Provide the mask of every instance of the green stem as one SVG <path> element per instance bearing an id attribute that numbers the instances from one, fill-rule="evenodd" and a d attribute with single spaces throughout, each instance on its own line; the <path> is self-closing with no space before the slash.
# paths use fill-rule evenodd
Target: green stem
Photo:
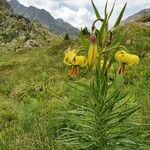
<path id="1" fill-rule="evenodd" d="M 102 51 L 101 54 L 102 55 L 109 52 L 119 48 L 121 48 L 127 51 L 127 48 L 121 45 L 119 46 L 118 46 L 111 48 L 106 51 Z"/>

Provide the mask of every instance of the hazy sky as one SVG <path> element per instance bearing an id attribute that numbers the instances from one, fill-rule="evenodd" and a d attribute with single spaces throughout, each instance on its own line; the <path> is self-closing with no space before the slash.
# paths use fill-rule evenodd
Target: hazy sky
<path id="1" fill-rule="evenodd" d="M 20 3 L 26 6 L 30 6 L 31 5 L 41 9 L 44 9 L 51 13 L 54 17 L 55 18 L 61 18 L 65 21 L 68 22 L 74 26 L 78 28 L 80 28 L 86 26 L 90 27 L 91 24 L 95 18 L 95 17 L 90 0 L 18 0 Z M 127 7 L 124 17 L 125 18 L 141 10 L 146 8 L 150 8 L 150 0 L 116 0 L 116 4 L 114 13 L 111 20 L 111 26 L 117 17 L 121 9 L 126 1 L 127 1 L 128 4 Z M 106 0 L 93 0 L 99 9 L 103 16 L 103 11 Z M 109 4 L 109 9 L 112 7 L 114 0 L 108 0 Z"/>

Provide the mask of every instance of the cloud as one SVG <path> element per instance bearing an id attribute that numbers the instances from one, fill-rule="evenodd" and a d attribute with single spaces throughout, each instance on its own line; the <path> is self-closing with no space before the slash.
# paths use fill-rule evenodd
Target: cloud
<path id="1" fill-rule="evenodd" d="M 95 19 L 94 12 L 92 9 L 91 1 L 89 0 L 18 0 L 20 3 L 26 6 L 30 6 L 31 5 L 41 9 L 44 9 L 51 13 L 55 18 L 61 18 L 65 21 L 68 22 L 74 26 L 78 28 L 84 27 L 85 26 L 90 27 L 90 25 L 94 20 Z M 131 15 L 141 10 L 146 8 L 150 8 L 150 1 L 148 0 L 117 0 L 116 3 L 114 12 L 112 16 L 111 23 L 111 27 L 113 23 L 115 19 L 116 20 L 118 15 L 124 4 L 126 2 L 128 3 L 127 8 L 125 13 L 124 18 L 126 18 Z M 93 0 L 96 5 L 100 11 L 100 13 L 103 13 L 103 11 L 105 4 L 106 0 L 101 0 L 103 1 L 97 0 Z M 109 4 L 108 6 L 109 10 L 110 10 L 113 4 L 114 0 L 108 0 Z"/>
<path id="2" fill-rule="evenodd" d="M 85 26 L 89 26 L 89 25 L 94 19 L 93 20 L 94 16 L 91 12 L 89 12 L 87 8 L 80 8 L 76 11 L 77 10 L 73 10 L 67 7 L 62 7 L 58 10 L 56 10 L 51 13 L 57 18 L 62 18 L 66 21 L 71 23 L 74 26 L 78 28 L 85 27 Z"/>
<path id="3" fill-rule="evenodd" d="M 32 6 L 34 6 L 40 9 L 44 9 L 48 11 L 52 9 L 59 9 L 59 1 L 55 0 L 57 1 L 44 0 L 40 1 L 42 0 L 31 0 L 33 1 L 29 0 L 18 0 L 20 3 L 27 7 Z"/>

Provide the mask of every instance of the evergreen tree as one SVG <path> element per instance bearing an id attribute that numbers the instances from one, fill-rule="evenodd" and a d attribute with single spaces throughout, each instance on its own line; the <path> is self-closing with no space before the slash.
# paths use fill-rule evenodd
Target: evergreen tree
<path id="1" fill-rule="evenodd" d="M 64 40 L 69 40 L 70 38 L 69 39 L 69 34 L 67 32 L 64 37 Z"/>
<path id="2" fill-rule="evenodd" d="M 82 34 L 85 35 L 90 35 L 90 33 L 87 27 L 83 28 L 85 29 L 81 29 Z"/>

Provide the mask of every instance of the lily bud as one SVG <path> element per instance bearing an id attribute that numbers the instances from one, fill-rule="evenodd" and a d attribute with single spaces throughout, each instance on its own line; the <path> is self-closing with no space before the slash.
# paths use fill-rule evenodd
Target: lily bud
<path id="1" fill-rule="evenodd" d="M 119 62 L 124 63 L 130 66 L 138 64 L 140 60 L 138 56 L 133 54 L 128 53 L 124 51 L 118 51 L 115 55 L 115 59 Z"/>
<path id="2" fill-rule="evenodd" d="M 88 67 L 90 68 L 94 66 L 96 62 L 98 50 L 97 45 L 97 40 L 95 35 L 92 35 L 90 38 L 91 41 L 88 53 Z"/>

